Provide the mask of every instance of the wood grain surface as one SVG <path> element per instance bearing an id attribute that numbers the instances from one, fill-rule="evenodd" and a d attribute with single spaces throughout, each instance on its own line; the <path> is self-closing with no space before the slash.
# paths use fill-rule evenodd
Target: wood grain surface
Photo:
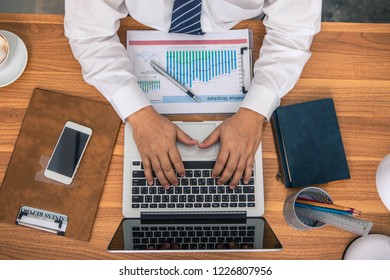
<path id="1" fill-rule="evenodd" d="M 329 193 L 336 204 L 345 205 L 364 211 L 361 218 L 374 222 L 372 232 L 390 235 L 390 214 L 381 201 L 376 191 L 375 176 L 377 165 L 390 151 L 390 24 L 323 23 L 321 32 L 315 37 L 312 46 L 312 56 L 295 88 L 281 101 L 283 105 L 330 97 L 334 100 L 351 174 L 351 180 L 339 181 L 320 186 Z M 123 152 L 123 124 L 121 128 L 99 206 L 90 241 L 84 242 L 14 225 L 0 224 L 0 259 L 210 259 L 341 259 L 347 246 L 357 235 L 329 226 L 317 230 L 297 231 L 286 224 L 282 212 L 284 201 L 299 189 L 286 189 L 275 177 L 278 168 L 275 148 L 270 124 L 266 124 L 263 140 L 263 154 L 266 218 L 283 245 L 283 251 L 269 253 L 185 253 L 154 252 L 131 254 L 112 254 L 106 252 L 107 246 L 121 220 Z M 63 29 L 63 15 L 38 15 L 0 14 L 0 30 L 8 30 L 20 36 L 27 46 L 29 58 L 26 70 L 16 82 L 0 89 L 0 183 L 4 178 L 33 88 L 37 87 L 106 102 L 96 89 L 83 82 L 79 65 L 73 56 Z M 254 32 L 255 53 L 257 57 L 265 31 L 261 21 L 244 21 L 235 28 L 251 28 Z M 124 44 L 126 29 L 148 29 L 128 18 L 122 20 L 119 35 Z M 170 116 L 170 119 L 187 120 L 223 119 L 227 116 Z"/>

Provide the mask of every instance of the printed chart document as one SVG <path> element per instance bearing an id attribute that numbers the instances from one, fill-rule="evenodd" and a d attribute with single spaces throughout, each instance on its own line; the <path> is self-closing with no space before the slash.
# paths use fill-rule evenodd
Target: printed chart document
<path id="1" fill-rule="evenodd" d="M 127 31 L 127 53 L 132 65 L 132 71 L 138 78 L 139 86 L 149 99 L 156 110 L 162 114 L 221 113 L 233 113 L 237 111 L 250 85 L 252 76 L 252 47 L 251 32 L 248 28 L 241 30 L 231 30 L 219 33 L 209 33 L 198 36 L 183 34 L 166 33 L 158 31 Z M 150 64 L 151 60 L 157 64 L 176 80 L 194 93 L 201 102 L 197 102 L 167 79 L 155 71 Z"/>

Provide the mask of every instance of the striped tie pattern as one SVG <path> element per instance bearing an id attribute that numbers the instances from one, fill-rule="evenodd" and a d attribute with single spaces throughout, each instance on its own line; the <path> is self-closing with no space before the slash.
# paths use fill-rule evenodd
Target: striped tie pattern
<path id="1" fill-rule="evenodd" d="M 204 34 L 201 29 L 201 21 L 200 23 L 201 15 L 201 10 L 202 0 L 175 0 L 174 3 L 171 24 L 169 32 L 172 33 L 183 33 L 196 35 L 200 35 Z"/>

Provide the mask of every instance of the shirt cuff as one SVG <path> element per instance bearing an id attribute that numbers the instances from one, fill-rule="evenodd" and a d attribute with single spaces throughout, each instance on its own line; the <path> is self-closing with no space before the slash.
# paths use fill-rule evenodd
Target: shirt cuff
<path id="1" fill-rule="evenodd" d="M 280 104 L 280 97 L 275 93 L 269 89 L 265 87 L 260 85 L 256 85 L 252 84 L 245 97 L 240 107 L 246 108 L 254 111 L 262 115 L 269 121 L 271 117 L 273 112 Z"/>
<path id="2" fill-rule="evenodd" d="M 126 118 L 137 111 L 147 106 L 152 105 L 148 99 L 142 91 L 137 83 L 130 83 L 130 84 L 120 89 L 113 96 L 110 102 L 117 113 L 121 119 L 125 122 Z"/>

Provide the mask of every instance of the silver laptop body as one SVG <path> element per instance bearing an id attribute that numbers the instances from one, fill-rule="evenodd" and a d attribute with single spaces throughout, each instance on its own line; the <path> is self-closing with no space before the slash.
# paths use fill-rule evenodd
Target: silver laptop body
<path id="1" fill-rule="evenodd" d="M 185 177 L 179 179 L 180 183 L 178 187 L 172 187 L 167 191 L 160 186 L 148 186 L 143 175 L 141 158 L 133 138 L 131 126 L 126 123 L 125 130 L 123 192 L 123 219 L 108 247 L 109 252 L 119 253 L 179 251 L 193 252 L 202 251 L 280 251 L 282 246 L 265 219 L 261 217 L 264 212 L 264 190 L 261 145 L 256 153 L 253 177 L 248 185 L 239 184 L 235 190 L 230 190 L 227 185 L 221 186 L 209 184 L 217 182 L 210 177 L 219 149 L 219 144 L 215 145 L 206 150 L 178 143 L 178 147 L 187 173 Z M 193 138 L 202 141 L 222 122 L 218 121 L 206 121 L 202 122 L 173 122 Z M 162 246 L 167 243 L 174 246 L 168 250 Z"/>
<path id="2" fill-rule="evenodd" d="M 141 158 L 133 138 L 131 126 L 127 123 L 125 127 L 124 161 L 123 192 L 123 215 L 128 218 L 137 217 L 141 217 L 141 213 L 150 212 L 156 212 L 156 210 L 160 213 L 166 212 L 201 211 L 211 212 L 244 211 L 246 212 L 247 217 L 256 217 L 264 215 L 264 191 L 263 178 L 262 155 L 261 144 L 255 156 L 254 177 L 254 191 L 255 201 L 250 201 L 250 207 L 239 207 L 239 198 L 237 202 L 237 207 L 230 207 L 230 203 L 236 203 L 228 201 L 229 207 L 223 207 L 221 202 L 219 207 L 205 207 L 165 208 L 142 208 L 142 206 L 134 209 L 133 196 L 137 195 L 132 192 L 133 182 L 141 178 L 137 177 L 133 177 L 134 171 L 141 171 L 141 165 L 133 165 L 133 162 L 140 162 Z M 219 144 L 215 145 L 206 150 L 197 148 L 196 146 L 186 146 L 178 142 L 178 148 L 184 162 L 205 161 L 210 161 L 212 166 L 218 154 Z M 191 137 L 200 141 L 204 140 L 222 121 L 206 121 L 202 122 L 173 122 Z M 225 185 L 225 189 L 229 186 Z M 243 191 L 241 187 L 241 194 Z"/>

